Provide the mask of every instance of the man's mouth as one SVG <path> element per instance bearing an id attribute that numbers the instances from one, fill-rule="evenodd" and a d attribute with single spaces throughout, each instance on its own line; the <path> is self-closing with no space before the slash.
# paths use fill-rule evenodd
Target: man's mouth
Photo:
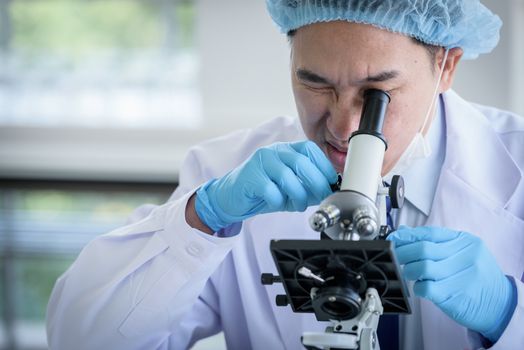
<path id="1" fill-rule="evenodd" d="M 337 171 L 338 172 L 343 172 L 345 164 L 347 152 L 347 149 L 345 148 L 335 146 L 328 142 L 326 142 L 327 154 L 328 157 Z"/>

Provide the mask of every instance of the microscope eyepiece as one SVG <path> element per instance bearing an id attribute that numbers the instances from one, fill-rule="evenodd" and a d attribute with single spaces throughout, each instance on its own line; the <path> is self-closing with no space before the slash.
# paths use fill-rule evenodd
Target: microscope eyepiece
<path id="1" fill-rule="evenodd" d="M 360 128 L 351 135 L 350 139 L 354 136 L 361 134 L 367 134 L 375 136 L 381 139 L 385 144 L 387 150 L 387 143 L 382 133 L 387 107 L 391 99 L 390 95 L 384 91 L 376 89 L 369 89 L 364 92 L 364 102 L 359 127 Z"/>

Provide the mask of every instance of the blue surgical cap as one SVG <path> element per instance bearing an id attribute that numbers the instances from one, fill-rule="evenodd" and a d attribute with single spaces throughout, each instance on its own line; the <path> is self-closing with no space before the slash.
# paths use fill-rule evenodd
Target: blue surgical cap
<path id="1" fill-rule="evenodd" d="M 494 14 L 477 0 L 266 0 L 268 10 L 272 18 L 284 34 L 306 25 L 319 22 L 326 22 L 339 20 L 373 25 L 392 32 L 401 33 L 415 38 L 424 43 L 449 48 L 462 47 L 465 59 L 474 59 L 480 54 L 490 52 L 497 45 L 502 22 L 498 16 Z"/>

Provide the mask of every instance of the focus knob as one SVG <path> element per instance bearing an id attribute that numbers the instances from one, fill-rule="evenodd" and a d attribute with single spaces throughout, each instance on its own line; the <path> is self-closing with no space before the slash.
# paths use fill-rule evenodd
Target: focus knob
<path id="1" fill-rule="evenodd" d="M 288 305 L 289 303 L 287 295 L 283 294 L 284 295 L 277 295 L 275 301 L 277 306 L 284 307 Z"/>
<path id="2" fill-rule="evenodd" d="M 281 280 L 280 276 L 276 276 L 270 273 L 265 273 L 261 274 L 261 283 L 264 285 L 271 285 L 274 283 L 280 283 L 281 281 Z"/>
<path id="3" fill-rule="evenodd" d="M 404 196 L 405 192 L 404 183 L 402 176 L 398 175 L 394 175 L 392 178 L 391 184 L 389 188 L 389 196 L 391 200 L 391 207 L 397 209 L 402 208 L 404 201 Z"/>

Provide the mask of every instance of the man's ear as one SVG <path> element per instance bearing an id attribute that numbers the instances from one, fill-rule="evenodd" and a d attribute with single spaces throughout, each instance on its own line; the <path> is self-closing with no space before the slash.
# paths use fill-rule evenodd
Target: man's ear
<path id="1" fill-rule="evenodd" d="M 445 64 L 439 89 L 439 93 L 443 93 L 451 88 L 454 80 L 459 61 L 460 61 L 463 55 L 463 50 L 457 47 L 449 50 L 446 62 L 443 62 L 445 54 L 445 49 L 440 50 L 437 56 L 437 66 L 436 68 L 439 72 L 443 64 Z"/>

